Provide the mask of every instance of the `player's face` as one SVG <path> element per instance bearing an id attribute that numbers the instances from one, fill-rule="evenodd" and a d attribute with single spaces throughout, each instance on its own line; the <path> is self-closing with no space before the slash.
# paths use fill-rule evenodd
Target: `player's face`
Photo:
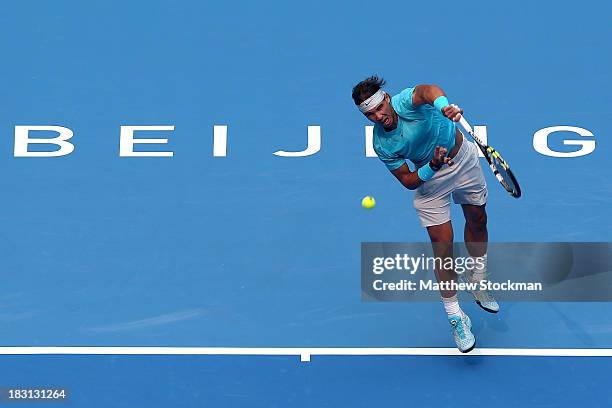
<path id="1" fill-rule="evenodd" d="M 386 128 L 393 128 L 396 124 L 396 116 L 393 108 L 390 103 L 390 99 L 388 95 L 385 95 L 385 99 L 376 107 L 371 111 L 365 114 L 368 119 L 374 123 L 378 123 L 382 125 Z"/>

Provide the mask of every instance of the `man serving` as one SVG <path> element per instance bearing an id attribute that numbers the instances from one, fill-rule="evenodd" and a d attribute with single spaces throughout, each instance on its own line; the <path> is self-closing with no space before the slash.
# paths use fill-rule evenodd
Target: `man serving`
<path id="1" fill-rule="evenodd" d="M 379 158 L 404 187 L 415 191 L 413 203 L 422 225 L 426 228 L 432 243 L 435 256 L 442 259 L 453 256 L 453 230 L 450 217 L 451 195 L 454 202 L 461 205 L 465 219 L 464 238 L 469 254 L 473 257 L 484 257 L 483 268 L 473 270 L 468 279 L 473 282 L 478 282 L 486 278 L 486 254 L 488 238 L 486 213 L 487 187 L 480 165 L 476 146 L 464 138 L 456 126 L 463 112 L 457 105 L 451 105 L 442 89 L 435 85 L 419 85 L 404 90 L 392 97 L 383 90 L 384 80 L 373 75 L 353 87 L 352 97 L 359 110 L 374 124 L 373 147 Z M 468 316 L 460 309 L 455 290 L 441 290 L 442 300 L 452 328 L 454 339 L 460 351 L 469 352 L 475 347 L 475 338 L 471 331 L 471 322 Z M 499 305 L 488 291 L 472 291 L 475 301 L 485 310 L 492 313 L 499 312 Z M 446 269 L 442 268 L 435 270 L 438 282 L 456 281 L 456 275 L 452 268 Z M 412 162 L 416 169 L 411 171 L 405 160 Z"/>

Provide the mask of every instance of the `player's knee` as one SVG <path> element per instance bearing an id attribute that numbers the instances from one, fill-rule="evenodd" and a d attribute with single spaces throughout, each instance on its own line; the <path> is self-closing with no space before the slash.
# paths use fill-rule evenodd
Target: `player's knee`
<path id="1" fill-rule="evenodd" d="M 466 221 L 470 229 L 481 229 L 486 228 L 487 222 L 488 220 L 486 211 L 483 209 L 478 209 L 480 210 L 473 211 L 466 217 Z"/>
<path id="2" fill-rule="evenodd" d="M 428 232 L 429 232 L 430 239 L 432 243 L 443 244 L 448 244 L 452 245 L 453 239 L 453 233 L 452 229 L 448 228 L 430 228 Z"/>

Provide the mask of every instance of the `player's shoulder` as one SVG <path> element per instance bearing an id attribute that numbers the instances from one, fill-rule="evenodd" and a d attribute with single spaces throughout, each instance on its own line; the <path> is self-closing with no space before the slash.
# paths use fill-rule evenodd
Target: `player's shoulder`
<path id="1" fill-rule="evenodd" d="M 396 94 L 391 97 L 391 103 L 393 107 L 398 114 L 407 113 L 416 109 L 412 102 L 413 94 L 415 87 L 408 87 Z"/>

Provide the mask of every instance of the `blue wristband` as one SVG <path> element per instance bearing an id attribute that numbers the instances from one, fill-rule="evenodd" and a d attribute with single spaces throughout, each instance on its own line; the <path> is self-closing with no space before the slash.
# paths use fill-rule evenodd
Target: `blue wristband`
<path id="1" fill-rule="evenodd" d="M 434 107 L 438 109 L 440 111 L 442 111 L 443 108 L 449 105 L 449 102 L 446 96 L 438 96 L 434 101 Z"/>
<path id="2" fill-rule="evenodd" d="M 434 176 L 435 172 L 428 163 L 428 164 L 425 165 L 419 168 L 417 172 L 419 178 L 424 182 L 431 179 Z"/>

